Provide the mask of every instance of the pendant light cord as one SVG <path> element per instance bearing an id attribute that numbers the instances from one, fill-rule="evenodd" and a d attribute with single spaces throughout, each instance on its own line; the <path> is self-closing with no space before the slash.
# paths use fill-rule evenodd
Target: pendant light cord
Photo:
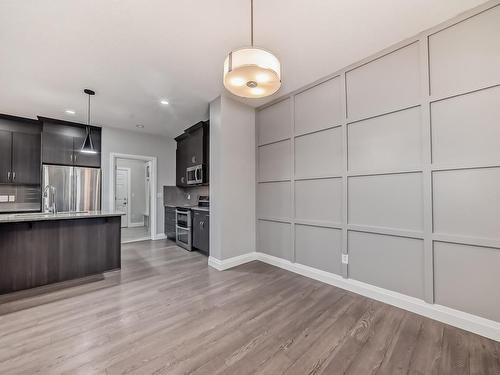
<path id="1" fill-rule="evenodd" d="M 87 124 L 89 127 L 90 123 L 90 110 L 91 100 L 91 96 L 89 93 L 88 98 L 88 117 Z"/>
<path id="2" fill-rule="evenodd" d="M 251 45 L 253 48 L 254 42 L 254 35 L 253 22 L 254 24 L 253 17 L 253 0 L 251 0 Z"/>

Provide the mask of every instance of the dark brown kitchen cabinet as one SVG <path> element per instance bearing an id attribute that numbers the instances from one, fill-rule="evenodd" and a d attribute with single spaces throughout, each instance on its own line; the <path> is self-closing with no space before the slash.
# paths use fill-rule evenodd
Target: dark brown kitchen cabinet
<path id="1" fill-rule="evenodd" d="M 165 207 L 165 234 L 168 239 L 175 240 L 176 238 L 176 207 L 166 206 Z"/>
<path id="2" fill-rule="evenodd" d="M 42 159 L 43 163 L 49 164 L 72 165 L 73 163 L 73 137 L 62 133 L 52 132 L 43 132 L 43 144 Z"/>
<path id="3" fill-rule="evenodd" d="M 59 282 L 90 276 L 121 268 L 121 246 L 120 217 L 106 217 L 104 218 L 92 218 L 11 223 L 0 223 L 0 294 L 8 293 Z"/>
<path id="4" fill-rule="evenodd" d="M 33 134 L 13 132 L 12 135 L 12 175 L 11 179 L 13 183 L 20 184 L 40 184 L 41 174 L 40 158 L 41 146 L 41 138 L 40 134 Z"/>
<path id="5" fill-rule="evenodd" d="M 192 186 L 187 183 L 186 169 L 190 167 L 202 165 L 203 169 L 202 184 L 206 184 L 210 181 L 208 179 L 209 173 L 209 121 L 202 121 L 185 130 L 185 132 L 174 139 L 177 141 L 176 162 L 176 185 L 181 187 Z"/>
<path id="6" fill-rule="evenodd" d="M 177 137 L 176 162 L 176 185 L 182 187 L 186 187 L 187 185 L 186 175 L 187 163 L 187 145 L 188 139 L 186 135 L 184 138 Z"/>
<path id="7" fill-rule="evenodd" d="M 34 133 L 11 132 L 11 131 L 0 130 L 0 183 L 35 185 L 40 183 L 40 157 L 41 139 L 40 134 Z"/>
<path id="8" fill-rule="evenodd" d="M 209 255 L 209 213 L 205 211 L 193 210 L 194 213 L 193 218 L 193 247 Z"/>
<path id="9" fill-rule="evenodd" d="M 82 153 L 81 149 L 85 140 L 87 129 L 85 125 L 72 123 L 66 121 L 50 119 L 39 117 L 43 122 L 42 162 L 45 164 L 50 164 L 99 168 L 101 165 L 101 129 L 96 127 L 90 127 L 90 135 L 97 153 L 93 154 L 87 153 Z"/>
<path id="10" fill-rule="evenodd" d="M 11 167 L 12 145 L 11 136 L 11 132 L 2 130 L 0 130 L 0 183 L 10 183 Z"/>

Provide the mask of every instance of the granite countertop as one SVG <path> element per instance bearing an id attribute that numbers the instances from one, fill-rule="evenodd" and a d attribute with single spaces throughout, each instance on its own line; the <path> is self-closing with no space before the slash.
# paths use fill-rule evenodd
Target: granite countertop
<path id="1" fill-rule="evenodd" d="M 37 221 L 64 220 L 70 219 L 91 218 L 105 217 L 122 216 L 124 213 L 116 211 L 88 211 L 86 212 L 63 212 L 54 214 L 50 213 L 43 213 L 39 212 L 33 213 L 9 214 L 0 214 L 0 223 L 28 222 Z"/>
<path id="2" fill-rule="evenodd" d="M 178 207 L 183 208 L 199 211 L 210 212 L 210 211 L 209 207 L 205 207 L 195 206 L 187 204 L 177 204 L 165 203 L 164 205 L 165 207 L 176 208 Z"/>

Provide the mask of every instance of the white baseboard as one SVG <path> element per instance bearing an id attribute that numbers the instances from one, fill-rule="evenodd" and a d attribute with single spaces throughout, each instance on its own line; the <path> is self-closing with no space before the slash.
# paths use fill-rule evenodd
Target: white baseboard
<path id="1" fill-rule="evenodd" d="M 144 221 L 140 222 L 129 222 L 128 227 L 140 227 L 144 226 Z"/>
<path id="2" fill-rule="evenodd" d="M 165 233 L 160 233 L 155 235 L 154 234 L 153 240 L 157 240 L 166 239 L 167 237 Z"/>
<path id="3" fill-rule="evenodd" d="M 221 271 L 255 260 L 261 261 L 301 275 L 359 294 L 403 309 L 480 335 L 500 342 L 500 322 L 494 321 L 437 304 L 431 304 L 419 299 L 351 279 L 347 279 L 335 274 L 317 269 L 259 252 L 255 252 L 221 261 L 212 257 L 209 258 L 209 265 Z"/>
<path id="4" fill-rule="evenodd" d="M 209 255 L 208 265 L 220 271 L 226 270 L 248 262 L 256 260 L 256 253 L 250 253 L 230 258 L 224 260 L 220 260 Z"/>
<path id="5" fill-rule="evenodd" d="M 151 237 L 147 236 L 149 237 L 142 237 L 129 240 L 122 241 L 121 244 L 126 244 L 131 243 L 144 241 L 151 240 Z"/>

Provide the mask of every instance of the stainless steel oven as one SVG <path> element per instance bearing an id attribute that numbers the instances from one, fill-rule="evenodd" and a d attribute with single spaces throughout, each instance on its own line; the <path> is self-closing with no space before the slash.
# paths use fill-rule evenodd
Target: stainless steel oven
<path id="1" fill-rule="evenodd" d="M 191 225 L 192 227 L 191 211 L 190 209 L 182 208 L 176 208 L 176 244 L 190 251 L 192 250 L 192 242 Z"/>
<path id="2" fill-rule="evenodd" d="M 187 183 L 188 185 L 199 184 L 203 183 L 203 165 L 200 164 L 200 165 L 189 167 L 186 170 L 186 177 Z"/>

